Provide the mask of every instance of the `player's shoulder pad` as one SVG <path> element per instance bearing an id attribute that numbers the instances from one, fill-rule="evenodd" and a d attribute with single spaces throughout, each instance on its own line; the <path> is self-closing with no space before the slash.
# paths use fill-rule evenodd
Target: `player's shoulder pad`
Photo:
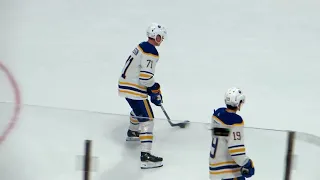
<path id="1" fill-rule="evenodd" d="M 155 57 L 156 58 L 160 57 L 159 56 L 158 52 L 155 46 L 146 41 L 141 43 L 138 46 L 138 48 L 143 54 Z"/>
<path id="2" fill-rule="evenodd" d="M 234 126 L 243 126 L 244 124 L 243 120 L 241 116 L 235 113 L 231 113 L 226 111 L 226 108 L 220 108 L 216 110 L 215 109 L 213 115 L 213 119 L 215 119 L 215 120 L 223 125 Z"/>

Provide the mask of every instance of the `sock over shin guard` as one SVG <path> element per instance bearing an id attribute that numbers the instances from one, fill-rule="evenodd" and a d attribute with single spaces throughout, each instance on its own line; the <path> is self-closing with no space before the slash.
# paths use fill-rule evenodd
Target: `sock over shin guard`
<path id="1" fill-rule="evenodd" d="M 132 110 L 130 113 L 130 122 L 129 129 L 132 131 L 138 131 L 139 129 L 139 122 L 136 117 L 136 116 Z"/>
<path id="2" fill-rule="evenodd" d="M 154 122 L 152 119 L 151 121 L 141 122 L 140 123 L 141 128 L 140 135 L 141 148 L 141 152 L 151 152 L 153 140 L 153 134 Z"/>

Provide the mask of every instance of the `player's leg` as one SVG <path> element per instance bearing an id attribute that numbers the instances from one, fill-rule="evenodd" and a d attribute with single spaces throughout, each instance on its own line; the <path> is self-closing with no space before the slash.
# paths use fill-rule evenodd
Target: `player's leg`
<path id="1" fill-rule="evenodd" d="M 140 112 L 138 103 L 137 102 L 139 101 L 127 98 L 126 99 L 126 100 L 130 106 L 132 110 L 131 109 L 130 116 L 130 124 L 127 133 L 127 141 L 139 141 L 139 122 L 137 118 L 138 115 L 139 117 Z"/>
<path id="2" fill-rule="evenodd" d="M 130 113 L 130 123 L 127 133 L 127 139 L 125 140 L 130 141 L 137 141 L 141 140 L 139 138 L 139 122 L 133 110 Z"/>
<path id="3" fill-rule="evenodd" d="M 148 119 L 139 119 L 141 131 L 140 133 L 141 149 L 141 158 L 140 156 L 141 162 L 141 168 L 144 169 L 161 167 L 163 166 L 162 162 L 163 158 L 152 155 L 151 152 L 153 140 L 154 119 L 154 115 L 152 109 L 150 105 L 149 100 L 143 100 L 142 103 L 141 107 L 142 111 L 142 116 L 144 117 L 148 117 Z"/>
<path id="4" fill-rule="evenodd" d="M 145 99 L 147 100 L 135 100 L 135 105 L 133 108 L 133 110 L 138 117 L 137 119 L 138 119 L 140 126 L 140 132 L 141 152 L 141 157 L 140 155 L 141 163 L 141 168 L 146 169 L 151 168 L 162 167 L 162 163 L 163 159 L 160 157 L 155 156 L 151 154 L 153 139 L 154 120 L 153 122 L 154 116 L 153 111 L 149 102 L 149 100 Z"/>

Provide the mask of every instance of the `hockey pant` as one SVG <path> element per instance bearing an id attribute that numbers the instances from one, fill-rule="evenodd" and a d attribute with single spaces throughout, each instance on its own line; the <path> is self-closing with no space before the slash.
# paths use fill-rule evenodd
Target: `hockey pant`
<path id="1" fill-rule="evenodd" d="M 224 180 L 245 180 L 245 178 L 243 177 L 236 177 L 238 178 L 225 179 L 221 179 Z"/>
<path id="2" fill-rule="evenodd" d="M 131 113 L 130 114 L 130 124 L 129 129 L 133 131 L 138 131 L 140 125 L 140 133 L 139 137 L 141 144 L 141 151 L 144 152 L 150 152 L 152 148 L 153 135 L 154 121 L 153 122 L 154 115 L 148 99 L 142 100 L 134 100 L 126 98 L 127 101 L 132 109 Z"/>

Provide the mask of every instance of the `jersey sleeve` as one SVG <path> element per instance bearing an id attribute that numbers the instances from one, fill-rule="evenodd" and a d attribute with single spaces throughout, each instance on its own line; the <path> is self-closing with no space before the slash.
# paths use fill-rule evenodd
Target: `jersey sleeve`
<path id="1" fill-rule="evenodd" d="M 153 54 L 142 54 L 141 57 L 141 68 L 139 76 L 140 83 L 145 86 L 148 87 L 150 87 L 154 85 L 155 81 L 154 77 L 156 65 L 158 60 L 158 56 Z"/>
<path id="2" fill-rule="evenodd" d="M 228 149 L 229 153 L 235 162 L 240 166 L 241 166 L 245 165 L 248 161 L 249 159 L 247 155 L 246 156 L 246 151 L 244 141 L 243 125 L 233 125 L 233 126 L 230 130 L 230 135 L 228 141 Z"/>

